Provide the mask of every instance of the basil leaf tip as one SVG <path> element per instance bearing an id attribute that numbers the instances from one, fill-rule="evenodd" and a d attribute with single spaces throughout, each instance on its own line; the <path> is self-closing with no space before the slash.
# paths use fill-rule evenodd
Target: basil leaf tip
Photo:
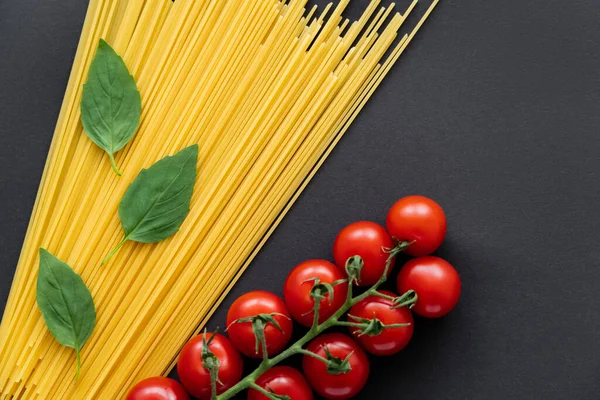
<path id="1" fill-rule="evenodd" d="M 70 266 L 41 247 L 39 251 L 40 261 L 36 292 L 36 300 L 46 325 L 53 336 L 61 345 L 73 348 L 76 352 L 77 364 L 77 373 L 76 378 L 78 378 L 81 370 L 81 360 L 80 353 L 83 346 L 91 335 L 96 323 L 96 311 L 91 293 L 80 276 Z"/>
<path id="2" fill-rule="evenodd" d="M 143 169 L 127 189 L 120 203 L 118 213 L 124 233 L 124 238 L 117 246 L 104 260 L 103 265 L 129 240 L 144 243 L 155 243 L 163 240 L 178 232 L 189 211 L 193 191 L 197 175 L 198 145 L 193 145 L 182 150 L 172 156 L 168 156 L 158 161 L 147 169 Z"/>
<path id="3" fill-rule="evenodd" d="M 83 86 L 81 105 L 81 122 L 88 137 L 108 154 L 113 169 L 120 177 L 121 173 L 117 167 L 114 157 L 115 153 L 122 149 L 133 137 L 139 125 L 141 116 L 141 97 L 135 81 L 123 60 L 108 43 L 100 39 L 96 54 L 90 65 L 87 82 Z"/>

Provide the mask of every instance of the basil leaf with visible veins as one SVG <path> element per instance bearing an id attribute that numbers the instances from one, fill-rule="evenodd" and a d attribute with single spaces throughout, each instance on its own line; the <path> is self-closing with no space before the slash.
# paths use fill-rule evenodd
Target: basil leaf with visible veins
<path id="1" fill-rule="evenodd" d="M 61 345 L 74 348 L 76 352 L 77 364 L 77 378 L 79 375 L 81 367 L 80 353 L 81 349 L 92 333 L 96 323 L 96 312 L 91 293 L 80 276 L 69 266 L 44 249 L 40 248 L 40 263 L 37 284 L 36 301 L 48 328 L 54 337 Z"/>
<path id="2" fill-rule="evenodd" d="M 114 171 L 120 176 L 121 174 L 116 165 L 114 158 L 114 154 L 125 146 L 134 135 L 140 123 L 141 109 L 141 97 L 134 78 L 129 72 L 122 58 L 104 40 L 100 39 L 99 45 L 95 56 L 90 66 L 87 82 L 83 86 L 81 105 L 81 119 L 85 132 L 92 141 L 108 153 Z"/>
<path id="3" fill-rule="evenodd" d="M 189 211 L 191 199 L 197 175 L 196 170 L 198 154 L 198 146 L 194 145 L 180 151 L 174 155 L 163 158 L 147 169 L 143 169 L 128 188 L 119 205 L 119 214 L 125 237 L 105 259 L 103 265 L 129 240 L 145 243 L 153 243 L 161 241 L 176 233 L 179 229 Z"/>

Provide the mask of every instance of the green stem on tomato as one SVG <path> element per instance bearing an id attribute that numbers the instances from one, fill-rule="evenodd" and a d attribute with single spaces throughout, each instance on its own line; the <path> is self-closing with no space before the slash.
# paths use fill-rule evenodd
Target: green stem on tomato
<path id="1" fill-rule="evenodd" d="M 313 320 L 312 329 L 316 329 L 317 328 L 319 324 L 320 310 L 320 305 L 321 301 L 320 298 L 320 294 L 319 292 L 317 296 L 316 296 L 318 300 L 314 301 L 313 312 Z"/>
<path id="2" fill-rule="evenodd" d="M 253 323 L 253 330 L 258 342 L 256 347 L 256 351 L 258 354 L 258 345 L 260 345 L 262 353 L 263 361 L 264 362 L 268 360 L 267 344 L 266 340 L 265 331 L 265 325 L 261 319 L 256 319 Z"/>
<path id="3" fill-rule="evenodd" d="M 383 293 L 376 291 L 373 295 L 384 299 L 392 300 L 392 301 L 396 299 L 395 297 L 387 295 Z"/>
<path id="4" fill-rule="evenodd" d="M 211 380 L 211 398 L 217 398 L 217 384 L 218 374 L 215 370 L 214 368 L 210 368 L 209 371 L 210 376 Z"/>
<path id="5" fill-rule="evenodd" d="M 408 307 L 409 309 L 413 307 L 416 303 L 418 299 L 418 297 L 417 293 L 413 290 L 408 290 L 408 291 L 394 299 L 394 308 Z"/>
<path id="6" fill-rule="evenodd" d="M 317 354 L 305 349 L 299 349 L 297 352 L 297 354 L 301 354 L 306 355 L 321 361 L 325 364 L 327 365 L 329 364 L 329 360 Z"/>
<path id="7" fill-rule="evenodd" d="M 287 399 L 289 400 L 291 398 L 288 396 L 283 396 L 277 395 L 265 389 L 253 382 L 250 386 L 249 388 L 256 390 L 261 393 L 266 397 L 270 399 L 277 399 L 275 400 L 282 399 Z"/>
<path id="8" fill-rule="evenodd" d="M 320 305 L 315 302 L 314 309 L 315 314 L 313 321 L 317 321 L 304 336 L 283 352 L 272 358 L 265 358 L 258 368 L 235 385 L 220 395 L 211 397 L 215 400 L 226 400 L 230 399 L 242 391 L 251 387 L 255 384 L 256 379 L 269 369 L 290 357 L 297 354 L 303 354 L 322 359 L 327 364 L 330 362 L 326 359 L 304 349 L 303 348 L 306 344 L 326 330 L 341 323 L 340 318 L 354 305 L 368 297 L 377 294 L 377 288 L 387 280 L 387 274 L 395 256 L 408 245 L 401 245 L 391 250 L 387 260 L 384 272 L 378 281 L 369 289 L 360 295 L 353 297 L 352 283 L 350 279 L 348 281 L 348 294 L 345 303 L 328 319 L 320 324 L 318 324 Z"/>
<path id="9" fill-rule="evenodd" d="M 344 327 L 349 327 L 364 328 L 366 324 L 362 323 L 357 323 L 342 321 L 337 321 L 335 325 L 337 326 Z"/>
<path id="10" fill-rule="evenodd" d="M 268 397 L 272 394 L 260 386 L 253 382 L 252 382 L 250 386 L 250 388 L 254 389 L 260 392 L 264 395 Z"/>

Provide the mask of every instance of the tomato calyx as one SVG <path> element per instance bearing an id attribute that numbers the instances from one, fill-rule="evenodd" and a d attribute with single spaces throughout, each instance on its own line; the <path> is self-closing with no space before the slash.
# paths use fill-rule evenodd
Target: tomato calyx
<path id="1" fill-rule="evenodd" d="M 393 257 L 404 251 L 411 245 L 415 243 L 417 241 L 410 241 L 400 240 L 396 237 L 392 237 L 392 238 L 396 244 L 395 247 L 391 248 L 382 248 L 382 250 L 386 253 L 390 255 L 390 257 Z"/>
<path id="2" fill-rule="evenodd" d="M 338 284 L 339 281 L 332 283 L 321 282 L 320 279 L 315 277 L 304 281 L 304 283 L 314 282 L 310 293 L 309 293 L 315 303 L 320 303 L 328 294 L 329 298 L 329 303 L 331 306 L 334 296 L 334 286 Z M 306 315 L 311 314 L 312 310 L 307 313 L 303 314 Z"/>
<path id="3" fill-rule="evenodd" d="M 415 305 L 418 299 L 418 294 L 413 290 L 409 290 L 401 295 L 393 299 L 394 306 L 391 308 L 396 308 L 407 307 L 410 309 Z"/>
<path id="4" fill-rule="evenodd" d="M 280 325 L 274 317 L 277 316 L 283 317 L 289 319 L 287 315 L 280 313 L 271 313 L 269 314 L 260 314 L 253 316 L 238 319 L 232 322 L 227 329 L 227 330 L 233 325 L 237 323 L 252 323 L 252 327 L 255 338 L 255 351 L 257 355 L 262 347 L 263 361 L 268 359 L 266 338 L 265 335 L 265 329 L 268 324 L 272 325 L 283 334 L 284 332 Z"/>
<path id="5" fill-rule="evenodd" d="M 413 290 L 408 290 L 408 291 L 399 296 L 395 297 L 387 295 L 378 291 L 374 291 L 373 295 L 381 298 L 390 300 L 393 302 L 393 306 L 391 308 L 395 309 L 396 308 L 407 307 L 410 309 L 415 305 L 418 299 L 418 294 Z"/>
<path id="6" fill-rule="evenodd" d="M 349 361 L 351 357 L 354 353 L 352 352 L 344 359 L 339 358 L 332 355 L 327 346 L 323 348 L 323 349 L 327 357 L 328 362 L 327 365 L 327 373 L 334 375 L 345 374 L 351 371 L 351 366 Z"/>
<path id="7" fill-rule="evenodd" d="M 355 322 L 348 322 L 344 325 L 356 328 L 358 328 L 356 332 L 359 337 L 364 335 L 371 336 L 377 336 L 384 332 L 386 329 L 406 327 L 411 325 L 410 323 L 406 323 L 390 324 L 387 325 L 375 317 L 371 319 L 357 317 L 349 314 L 348 317 Z"/>
<path id="8" fill-rule="evenodd" d="M 341 279 L 334 282 L 333 283 L 321 282 L 319 278 L 315 277 L 307 280 L 303 283 L 314 282 L 309 294 L 312 298 L 314 303 L 312 310 L 302 315 L 314 313 L 313 324 L 313 328 L 317 327 L 319 323 L 319 318 L 320 308 L 321 302 L 327 295 L 329 300 L 329 305 L 331 305 L 334 299 L 334 287 L 340 284 L 346 283 L 348 281 L 345 279 Z"/>
<path id="9" fill-rule="evenodd" d="M 350 284 L 354 283 L 359 286 L 360 280 L 360 275 L 364 265 L 363 259 L 360 256 L 356 255 L 355 256 L 349 257 L 346 262 L 345 267 L 346 272 L 348 276 L 348 280 Z"/>
<path id="10" fill-rule="evenodd" d="M 297 352 L 314 358 L 321 361 L 325 364 L 327 368 L 326 370 L 328 374 L 335 375 L 345 374 L 351 371 L 352 369 L 350 362 L 350 359 L 354 352 L 352 352 L 344 359 L 337 357 L 332 355 L 329 349 L 326 346 L 322 348 L 325 353 L 326 357 L 323 357 L 311 351 L 304 349 L 299 349 Z"/>
<path id="11" fill-rule="evenodd" d="M 259 385 L 255 383 L 253 383 L 249 386 L 253 389 L 258 391 L 268 398 L 272 400 L 291 400 L 290 396 L 276 394 L 271 388 L 267 386 L 267 389 L 265 389 Z"/>

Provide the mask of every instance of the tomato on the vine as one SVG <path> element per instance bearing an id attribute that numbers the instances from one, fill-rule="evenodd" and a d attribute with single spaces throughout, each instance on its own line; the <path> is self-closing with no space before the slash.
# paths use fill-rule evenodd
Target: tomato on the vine
<path id="1" fill-rule="evenodd" d="M 459 300 L 461 289 L 461 284 L 459 276 L 453 266 L 446 261 L 438 257 L 430 256 L 416 258 L 409 261 L 401 269 L 397 279 L 397 290 L 402 293 L 412 289 L 417 293 L 418 297 L 417 301 L 412 309 L 416 313 L 424 317 L 433 318 L 444 316 L 453 309 Z"/>
<path id="2" fill-rule="evenodd" d="M 210 371 L 204 368 L 202 354 L 204 336 L 206 335 L 206 340 L 210 342 L 208 346 L 211 351 L 218 360 L 219 364 L 217 387 L 217 394 L 222 393 L 240 381 L 243 371 L 243 362 L 240 355 L 228 339 L 224 335 L 209 333 L 194 336 L 183 348 L 179 356 L 177 367 L 178 376 L 183 385 L 189 393 L 202 400 L 209 400 L 211 397 L 211 386 Z"/>
<path id="3" fill-rule="evenodd" d="M 356 342 L 346 335 L 339 333 L 330 333 L 319 336 L 308 345 L 307 350 L 327 359 L 327 353 L 336 358 L 349 361 L 350 370 L 345 373 L 335 374 L 330 374 L 325 363 L 321 360 L 305 354 L 302 361 L 303 368 L 306 378 L 315 391 L 325 398 L 334 400 L 341 399 L 349 399 L 357 395 L 367 382 L 370 369 L 369 361 L 365 352 Z"/>
<path id="4" fill-rule="evenodd" d="M 386 226 L 389 234 L 399 241 L 413 242 L 404 252 L 413 256 L 424 256 L 432 253 L 439 248 L 443 241 L 446 233 L 446 217 L 444 212 L 440 205 L 431 199 L 423 196 L 408 196 L 397 201 L 391 208 L 388 213 L 386 220 Z"/>
<path id="5" fill-rule="evenodd" d="M 297 266 L 291 271 L 286 280 L 284 287 L 284 298 L 288 309 L 294 319 L 302 325 L 309 327 L 312 325 L 314 316 L 314 301 L 310 294 L 315 282 L 314 278 L 318 279 L 320 283 L 332 284 L 345 278 L 344 274 L 333 264 L 325 260 L 316 259 L 305 261 Z M 321 323 L 326 320 L 342 307 L 346 299 L 348 290 L 347 283 L 346 282 L 334 285 L 334 295 L 332 301 L 327 293 L 321 301 L 319 315 L 319 322 Z"/>
<path id="6" fill-rule="evenodd" d="M 145 379 L 137 383 L 129 392 L 125 400 L 189 400 L 188 394 L 180 383 L 172 379 L 159 376 L 158 376 Z"/>
<path id="7" fill-rule="evenodd" d="M 271 356 L 276 354 L 284 348 L 292 336 L 293 324 L 289 313 L 283 300 L 275 294 L 260 290 L 247 293 L 236 299 L 229 309 L 226 321 L 228 334 L 231 341 L 240 352 L 249 357 L 260 358 L 263 352 L 262 346 L 258 346 L 258 353 L 256 347 L 256 339 L 252 321 L 244 321 L 236 322 L 237 320 L 248 319 L 261 315 L 269 315 L 279 325 L 281 331 L 271 322 L 264 322 L 264 334 L 267 346 L 267 354 Z"/>
<path id="8" fill-rule="evenodd" d="M 355 327 L 349 328 L 353 336 L 365 350 L 372 354 L 379 356 L 385 356 L 395 354 L 407 346 L 412 337 L 414 329 L 414 323 L 411 311 L 406 307 L 393 308 L 394 304 L 393 300 L 376 296 L 369 296 L 353 306 L 349 312 L 349 315 L 357 318 L 366 319 L 370 319 L 377 318 L 383 325 L 402 324 L 411 324 L 404 327 L 385 328 L 379 335 L 371 336 L 367 334 L 361 334 L 360 329 Z M 396 299 L 397 295 L 391 292 L 381 290 L 378 292 Z M 349 317 L 351 323 L 353 319 Z"/>
<path id="9" fill-rule="evenodd" d="M 337 266 L 345 273 L 346 260 L 351 257 L 357 255 L 361 257 L 364 263 L 360 276 L 359 286 L 369 286 L 375 284 L 383 274 L 389 255 L 385 250 L 393 248 L 395 244 L 391 237 L 383 226 L 371 221 L 360 221 L 350 224 L 341 230 L 335 240 L 333 248 L 334 258 Z M 388 271 L 388 276 L 391 271 L 390 267 Z"/>
<path id="10" fill-rule="evenodd" d="M 287 396 L 292 400 L 313 400 L 313 394 L 310 387 L 301 373 L 293 368 L 285 366 L 277 366 L 268 370 L 257 379 L 255 383 L 264 389 L 280 396 Z M 247 399 L 250 400 L 268 400 L 268 397 L 254 389 L 249 389 Z"/>

